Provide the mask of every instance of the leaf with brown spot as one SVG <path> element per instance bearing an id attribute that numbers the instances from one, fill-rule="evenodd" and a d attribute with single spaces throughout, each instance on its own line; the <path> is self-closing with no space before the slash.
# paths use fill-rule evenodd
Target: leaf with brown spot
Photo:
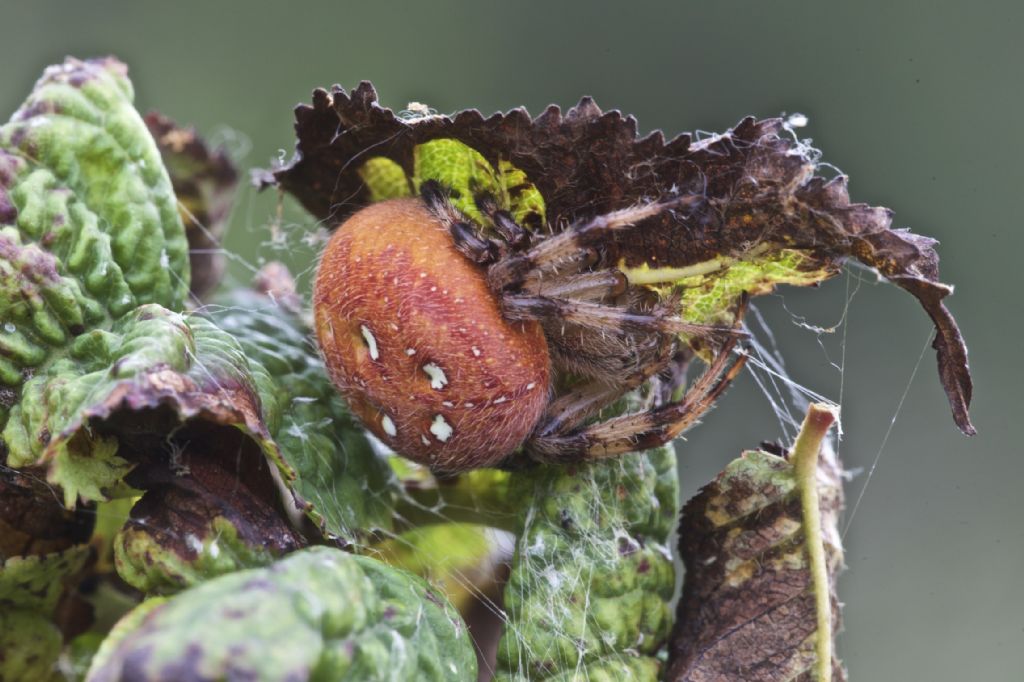
<path id="1" fill-rule="evenodd" d="M 114 543 L 117 572 L 126 582 L 146 594 L 168 594 L 231 571 L 270 564 L 274 559 L 304 546 L 306 542 L 274 505 L 273 497 L 267 500 L 241 480 L 235 467 L 219 460 L 215 450 L 227 447 L 223 452 L 239 453 L 238 458 L 259 467 L 258 452 L 244 452 L 255 448 L 238 430 L 232 440 L 228 432 L 216 433 L 211 428 L 193 428 L 179 441 L 184 443 L 171 468 L 158 467 L 146 473 L 147 491 L 133 507 L 128 521 L 118 534 Z"/>
<path id="2" fill-rule="evenodd" d="M 841 620 L 835 582 L 844 561 L 837 521 L 842 508 L 841 466 L 832 448 L 822 441 L 834 417 L 830 410 L 813 406 L 792 454 L 786 458 L 760 451 L 747 451 L 685 505 L 679 530 L 681 555 L 686 567 L 684 586 L 670 643 L 669 671 L 665 679 L 675 682 L 779 682 L 795 680 L 846 680 L 841 663 L 832 654 L 832 640 Z"/>

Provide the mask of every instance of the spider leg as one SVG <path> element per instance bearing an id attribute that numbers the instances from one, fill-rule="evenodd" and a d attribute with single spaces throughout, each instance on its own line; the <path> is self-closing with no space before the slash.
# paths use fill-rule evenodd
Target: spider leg
<path id="1" fill-rule="evenodd" d="M 519 250 L 529 245 L 530 241 L 530 231 L 519 225 L 508 211 L 499 208 L 493 196 L 489 194 L 479 194 L 474 197 L 477 208 L 492 221 L 495 229 L 501 238 L 506 241 L 513 250 Z"/>
<path id="2" fill-rule="evenodd" d="M 464 220 L 449 224 L 449 229 L 455 248 L 465 256 L 478 265 L 488 265 L 498 260 L 500 256 L 500 249 L 490 241 L 480 237 L 474 227 Z"/>
<path id="3" fill-rule="evenodd" d="M 488 265 L 497 261 L 502 254 L 499 245 L 482 237 L 474 225 L 469 221 L 451 204 L 448 194 L 438 182 L 432 180 L 422 183 L 420 189 L 421 195 L 430 210 L 448 229 L 457 250 L 473 262 L 482 265 Z"/>
<path id="4" fill-rule="evenodd" d="M 530 274 L 548 272 L 567 267 L 581 268 L 581 255 L 600 247 L 609 233 L 630 227 L 644 220 L 665 212 L 704 201 L 702 196 L 687 195 L 663 202 L 654 202 L 607 213 L 574 225 L 554 236 L 539 242 L 520 254 L 512 255 L 491 266 L 488 272 L 489 282 L 493 290 L 499 291 L 520 286 Z"/>
<path id="5" fill-rule="evenodd" d="M 649 313 L 631 311 L 618 306 L 597 303 L 544 296 L 507 295 L 502 298 L 503 313 L 509 320 L 558 319 L 590 330 L 620 333 L 655 333 L 699 335 L 705 338 L 745 336 L 744 332 L 736 328 L 688 323 L 678 316 L 656 310 Z"/>
<path id="6" fill-rule="evenodd" d="M 611 457 L 630 452 L 652 448 L 671 441 L 705 414 L 738 374 L 748 357 L 744 354 L 733 357 L 734 342 L 729 342 L 718 352 L 705 372 L 680 399 L 650 410 L 621 416 L 564 434 L 538 435 L 528 441 L 525 448 L 526 454 L 536 461 L 564 464 L 587 460 Z"/>
<path id="7" fill-rule="evenodd" d="M 540 276 L 528 278 L 522 285 L 522 291 L 527 294 L 559 299 L 571 299 L 577 301 L 598 301 L 616 297 L 624 293 L 628 287 L 628 280 L 622 272 L 614 269 L 607 269 L 562 277 L 546 278 Z"/>
<path id="8" fill-rule="evenodd" d="M 536 429 L 534 438 L 567 433 L 642 384 L 665 367 L 677 352 L 676 343 L 657 343 L 631 367 L 625 372 L 619 372 L 611 375 L 623 377 L 613 383 L 600 379 L 594 379 L 573 388 L 558 397 L 549 404 Z M 572 358 L 573 369 L 576 374 L 593 374 L 597 376 L 608 376 L 609 372 L 600 370 L 588 372 L 586 365 L 595 361 L 585 357 Z"/>

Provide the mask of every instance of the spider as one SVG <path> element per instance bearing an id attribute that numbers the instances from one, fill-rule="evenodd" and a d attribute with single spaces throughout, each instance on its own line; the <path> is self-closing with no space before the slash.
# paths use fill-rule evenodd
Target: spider
<path id="1" fill-rule="evenodd" d="M 563 463 L 613 456 L 670 442 L 708 410 L 742 368 L 745 356 L 732 354 L 737 336 L 731 330 L 685 323 L 673 301 L 652 300 L 614 267 L 594 267 L 599 246 L 611 232 L 626 229 L 662 212 L 683 210 L 693 197 L 632 207 L 589 219 L 547 238 L 523 228 L 487 194 L 478 194 L 473 201 L 501 238 L 489 238 L 449 201 L 449 190 L 430 180 L 422 185 L 420 198 L 394 199 L 374 204 L 353 215 L 334 235 L 321 260 L 313 297 L 318 337 L 333 379 L 368 428 L 396 451 L 443 474 L 521 459 Z M 646 410 L 589 423 L 591 419 L 629 392 L 667 370 L 680 355 L 680 334 L 696 335 L 717 347 L 707 371 L 679 398 Z M 568 385 L 558 378 L 568 376 L 576 380 Z"/>
<path id="2" fill-rule="evenodd" d="M 968 414 L 971 392 L 966 346 L 943 300 L 953 289 L 939 281 L 934 240 L 891 227 L 891 210 L 850 202 L 845 176 L 819 177 L 818 152 L 798 139 L 784 119 L 745 119 L 725 133 L 697 141 L 684 134 L 667 142 L 659 131 L 639 138 L 633 118 L 600 110 L 588 97 L 564 114 L 555 106 L 533 119 L 521 109 L 485 118 L 475 111 L 404 117 L 378 105 L 374 87 L 365 82 L 353 90 L 315 90 L 313 104 L 296 109 L 297 150 L 294 159 L 257 179 L 288 191 L 335 232 L 323 253 L 314 285 L 314 314 L 319 344 L 331 377 L 368 429 L 401 454 L 442 474 L 529 461 L 571 463 L 649 448 L 672 440 L 710 408 L 744 366 L 740 329 L 746 300 L 783 284 L 814 285 L 838 273 L 845 259 L 857 259 L 915 296 L 935 323 L 939 373 L 959 428 L 973 434 Z M 619 414 L 622 397 L 643 387 L 649 400 L 639 412 Z M 684 392 L 681 378 L 688 363 L 697 357 L 708 365 Z"/>

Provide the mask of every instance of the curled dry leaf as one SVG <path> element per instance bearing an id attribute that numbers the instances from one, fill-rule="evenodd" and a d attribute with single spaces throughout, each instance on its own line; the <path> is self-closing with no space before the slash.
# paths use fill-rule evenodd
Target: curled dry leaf
<path id="1" fill-rule="evenodd" d="M 796 445 L 788 458 L 761 451 L 747 451 L 685 505 L 679 529 L 680 553 L 686 568 L 684 587 L 669 647 L 670 657 L 666 679 L 675 682 L 723 682 L 735 680 L 762 682 L 845 680 L 845 671 L 831 652 L 840 617 L 835 581 L 844 561 L 837 521 L 842 508 L 841 465 L 824 437 L 835 416 L 829 408 L 813 405 Z"/>
<path id="2" fill-rule="evenodd" d="M 73 510 L 65 509 L 51 487 L 45 483 L 40 472 L 22 471 L 0 466 L 0 559 L 17 556 L 41 555 L 65 549 L 71 546 L 88 542 L 95 520 L 94 511 L 88 508 Z"/>
<path id="3" fill-rule="evenodd" d="M 689 322 L 728 323 L 740 296 L 765 294 L 779 284 L 811 285 L 835 275 L 845 260 L 853 257 L 917 297 L 935 324 L 939 372 L 957 424 L 967 435 L 975 432 L 968 416 L 972 385 L 963 338 L 942 301 L 953 289 L 939 282 L 934 240 L 891 227 L 891 210 L 850 202 L 845 175 L 829 180 L 817 174 L 819 152 L 796 139 L 783 120 L 746 118 L 726 133 L 694 141 L 688 133 L 667 141 L 659 131 L 639 138 L 636 121 L 615 111 L 603 112 L 587 97 L 564 114 L 554 105 L 533 119 L 522 108 L 484 118 L 477 110 L 405 118 L 378 104 L 376 90 L 366 81 L 350 92 L 340 87 L 315 91 L 312 105 L 296 108 L 297 151 L 293 160 L 256 178 L 293 194 L 314 215 L 334 226 L 358 209 L 383 198 L 416 194 L 426 178 L 455 189 L 453 202 L 468 218 L 481 222 L 472 197 L 478 188 L 521 205 L 512 216 L 528 227 L 559 231 L 581 220 L 646 202 L 691 197 L 686 210 L 663 211 L 594 245 L 599 267 L 618 267 L 634 286 L 644 286 L 664 297 L 679 296 L 682 316 Z M 446 140 L 470 147 L 475 157 L 451 160 L 442 173 L 424 173 L 421 156 Z"/>
<path id="4" fill-rule="evenodd" d="M 239 173 L 224 149 L 211 149 L 205 140 L 191 127 L 181 127 L 160 113 L 152 112 L 145 116 L 145 124 L 156 141 L 171 179 L 188 239 L 191 270 L 191 294 L 200 299 L 214 289 L 223 275 L 226 258 L 220 246 L 233 203 Z"/>

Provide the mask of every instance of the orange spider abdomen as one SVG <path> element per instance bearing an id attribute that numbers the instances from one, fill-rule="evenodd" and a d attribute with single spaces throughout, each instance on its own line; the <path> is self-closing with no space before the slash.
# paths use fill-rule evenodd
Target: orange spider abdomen
<path id="1" fill-rule="evenodd" d="M 332 236 L 322 256 L 314 287 L 315 328 L 330 376 L 354 412 L 375 435 L 399 453 L 438 472 L 456 472 L 499 463 L 525 441 L 540 418 L 548 398 L 550 363 L 544 332 L 536 322 L 510 322 L 502 316 L 498 301 L 487 286 L 485 272 L 457 251 L 447 230 L 419 199 L 395 199 L 373 204 L 352 215 Z"/>

